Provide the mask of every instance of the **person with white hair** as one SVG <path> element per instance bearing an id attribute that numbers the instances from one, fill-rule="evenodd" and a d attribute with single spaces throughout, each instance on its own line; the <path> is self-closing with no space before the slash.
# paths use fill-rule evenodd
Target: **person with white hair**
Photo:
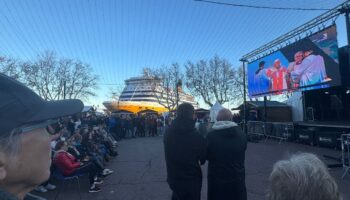
<path id="1" fill-rule="evenodd" d="M 327 75 L 325 67 L 325 63 L 324 58 L 320 55 L 314 55 L 312 51 L 311 50 L 309 51 L 305 51 L 304 54 L 304 58 L 302 62 L 302 71 L 298 73 L 298 72 L 294 74 L 299 75 L 300 79 L 299 87 L 304 87 L 308 86 L 322 83 L 331 81 L 331 80 Z"/>
<path id="2" fill-rule="evenodd" d="M 270 183 L 269 187 L 268 196 L 268 200 L 340 200 L 342 199 L 340 195 L 338 186 L 334 179 L 329 173 L 325 165 L 316 155 L 309 153 L 300 153 L 292 155 L 289 159 L 281 160 L 274 164 L 273 170 L 269 179 Z"/>
<path id="3" fill-rule="evenodd" d="M 208 171 L 208 200 L 227 200 L 231 199 L 240 200 L 247 200 L 247 194 L 245 180 L 245 153 L 247 146 L 247 140 L 246 136 L 238 125 L 232 121 L 232 114 L 230 110 L 226 109 L 221 109 L 217 116 L 217 120 L 212 127 L 212 131 L 207 135 L 207 149 Z"/>

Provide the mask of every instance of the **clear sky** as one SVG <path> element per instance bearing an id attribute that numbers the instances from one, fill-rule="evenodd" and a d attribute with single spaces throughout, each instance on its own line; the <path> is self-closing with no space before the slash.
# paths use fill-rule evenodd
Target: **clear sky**
<path id="1" fill-rule="evenodd" d="M 91 65 L 100 78 L 97 96 L 86 101 L 86 104 L 100 105 L 104 100 L 108 100 L 108 91 L 112 84 L 122 85 L 124 80 L 130 77 L 140 75 L 143 67 L 158 67 L 176 62 L 183 64 L 188 60 L 194 61 L 211 58 L 216 54 L 229 60 L 235 66 L 239 66 L 239 60 L 241 56 L 323 13 L 325 11 L 288 11 L 257 9 L 226 6 L 203 3 L 190 0 L 0 0 L 0 55 L 25 60 L 35 59 L 37 55 L 47 50 L 52 50 L 56 52 L 58 57 L 75 58 Z M 264 6 L 315 8 L 332 8 L 344 1 L 342 0 L 219 0 L 223 2 Z M 337 21 L 340 47 L 347 43 L 345 32 L 344 17 L 340 16 Z"/>

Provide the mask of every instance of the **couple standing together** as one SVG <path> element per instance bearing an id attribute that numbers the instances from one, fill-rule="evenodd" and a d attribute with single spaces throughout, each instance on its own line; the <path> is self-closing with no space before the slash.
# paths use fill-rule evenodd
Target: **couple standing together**
<path id="1" fill-rule="evenodd" d="M 192 105 L 187 103 L 182 103 L 177 110 L 177 117 L 166 131 L 164 138 L 164 146 L 167 171 L 167 181 L 173 192 L 172 196 L 172 200 L 200 200 L 202 183 L 202 175 L 201 166 L 208 160 L 208 200 L 223 200 L 228 199 L 247 200 L 247 195 L 245 181 L 245 169 L 244 165 L 247 142 L 246 137 L 238 125 L 231 121 L 233 116 L 230 111 L 226 109 L 220 110 L 217 117 L 217 122 L 213 125 L 212 130 L 205 139 L 195 130 L 194 109 Z"/>

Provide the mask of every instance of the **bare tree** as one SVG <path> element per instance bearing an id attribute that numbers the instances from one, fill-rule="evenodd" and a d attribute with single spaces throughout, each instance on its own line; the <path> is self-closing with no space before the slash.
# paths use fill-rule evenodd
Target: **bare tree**
<path id="1" fill-rule="evenodd" d="M 4 57 L 0 57 L 0 73 L 6 74 L 6 75 L 19 80 L 22 75 L 21 74 L 21 70 L 19 68 L 19 62 L 17 60 L 9 58 Z"/>
<path id="2" fill-rule="evenodd" d="M 89 65 L 85 64 L 80 61 L 76 61 L 68 59 L 69 60 L 61 60 L 61 62 L 60 67 L 67 71 L 68 72 L 66 75 L 61 77 L 61 80 L 65 81 L 66 85 L 66 92 L 67 96 L 69 99 L 74 98 L 86 98 L 90 96 L 95 96 L 94 90 L 98 88 L 97 87 L 98 76 L 92 74 L 92 69 Z M 62 62 L 67 64 L 67 68 L 62 66 L 64 66 Z M 69 77 L 68 79 L 66 78 Z"/>
<path id="3" fill-rule="evenodd" d="M 68 59 L 58 59 L 54 52 L 47 51 L 40 55 L 36 61 L 31 61 L 19 62 L 12 60 L 2 58 L 0 62 L 2 66 L 1 71 L 21 81 L 39 94 L 43 98 L 46 100 L 75 99 L 77 98 L 84 99 L 90 96 L 95 96 L 93 90 L 97 88 L 98 77 L 92 74 L 92 69 L 89 65 L 85 64 L 78 60 Z"/>
<path id="4" fill-rule="evenodd" d="M 107 98 L 112 100 L 114 101 L 118 101 L 120 96 L 122 93 L 124 86 L 122 85 L 116 85 L 114 86 L 109 88 L 109 92 L 108 93 Z"/>
<path id="5" fill-rule="evenodd" d="M 230 63 L 225 59 L 221 58 L 217 56 L 213 56 L 215 57 L 208 61 L 204 60 L 201 60 L 196 63 L 189 61 L 185 64 L 186 72 L 186 77 L 187 87 L 194 96 L 201 96 L 203 100 L 207 105 L 211 106 L 217 101 L 221 104 L 225 103 L 231 100 L 231 89 L 234 83 L 235 72 Z"/>
<path id="6" fill-rule="evenodd" d="M 244 91 L 244 85 L 243 78 L 244 76 L 243 71 L 243 67 L 241 66 L 234 70 L 234 74 L 233 83 L 230 91 L 231 93 L 231 100 L 233 103 L 238 105 L 239 104 L 243 103 Z M 246 92 L 248 92 L 247 89 L 247 78 L 246 80 Z M 248 97 L 248 96 L 249 95 L 245 96 Z M 247 75 L 245 76 L 247 77 Z"/>
<path id="7" fill-rule="evenodd" d="M 181 92 L 181 90 L 183 75 L 180 70 L 180 67 L 178 63 L 173 63 L 172 65 L 168 66 L 164 66 L 160 68 L 151 70 L 149 70 L 151 75 L 154 77 L 154 82 L 152 88 L 157 99 L 159 104 L 163 106 L 169 110 L 173 110 L 178 106 L 179 100 L 179 92 Z"/>

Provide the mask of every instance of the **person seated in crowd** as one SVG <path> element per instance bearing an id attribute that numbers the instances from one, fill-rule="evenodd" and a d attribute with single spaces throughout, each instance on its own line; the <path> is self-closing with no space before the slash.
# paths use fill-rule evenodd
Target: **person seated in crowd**
<path id="1" fill-rule="evenodd" d="M 89 192 L 98 192 L 102 190 L 96 185 L 103 183 L 102 179 L 101 179 L 97 176 L 98 174 L 98 170 L 96 166 L 91 162 L 85 163 L 77 161 L 75 157 L 69 153 L 67 152 L 68 148 L 68 145 L 66 141 L 59 141 L 56 145 L 55 150 L 56 152 L 53 161 L 54 165 L 61 171 L 64 176 L 72 176 L 87 173 L 89 174 L 89 179 L 90 185 Z"/>
<path id="2" fill-rule="evenodd" d="M 96 145 L 92 140 L 93 139 L 92 134 L 92 132 L 88 132 L 83 135 L 82 144 L 82 148 L 85 152 L 83 154 L 88 156 L 89 160 L 91 161 L 102 170 L 102 174 L 100 175 L 105 176 L 110 174 L 114 172 L 113 171 L 109 169 L 105 168 L 104 158 L 103 157 L 100 153 L 99 150 Z"/>
<path id="3" fill-rule="evenodd" d="M 104 139 L 103 135 L 99 133 L 99 127 L 95 126 L 94 126 L 91 131 L 92 135 L 91 137 L 91 141 L 97 150 L 95 151 L 99 154 L 106 160 L 104 161 L 109 161 L 110 159 L 109 157 L 107 148 L 105 144 L 104 143 Z"/>
<path id="4" fill-rule="evenodd" d="M 278 161 L 274 166 L 269 179 L 270 183 L 269 187 L 268 196 L 268 200 L 340 200 L 342 199 L 340 195 L 338 186 L 334 179 L 329 173 L 325 165 L 316 155 L 309 153 L 301 153 L 293 155 L 287 159 Z"/>
<path id="5" fill-rule="evenodd" d="M 247 194 L 245 180 L 245 153 L 247 146 L 247 140 L 246 136 L 235 122 L 232 122 L 232 114 L 230 110 L 226 109 L 221 109 L 218 113 L 217 120 L 212 127 L 212 131 L 207 134 L 207 149 L 208 171 L 208 200 L 224 200 L 226 199 L 247 200 Z"/>
<path id="6" fill-rule="evenodd" d="M 105 138 L 105 140 L 106 140 L 111 143 L 112 143 L 112 144 L 114 147 L 117 146 L 117 142 L 118 143 L 112 135 L 108 130 L 105 124 L 99 124 L 99 130 L 101 133 Z"/>
<path id="7" fill-rule="evenodd" d="M 50 175 L 50 166 L 51 162 L 50 147 L 50 141 L 56 139 L 58 135 L 50 135 L 45 128 L 56 121 L 59 117 L 71 115 L 80 112 L 83 108 L 83 103 L 79 100 L 46 101 L 39 96 L 23 84 L 5 75 L 0 74 L 0 163 L 0 199 L 24 199 L 26 194 L 48 179 Z"/>
<path id="8" fill-rule="evenodd" d="M 107 151 L 108 155 L 114 157 L 118 155 L 117 150 L 116 152 L 115 148 L 117 144 L 117 140 L 116 142 L 113 137 L 107 132 L 103 125 L 99 125 L 97 131 L 97 135 L 98 133 L 101 137 L 101 144 L 103 144 Z"/>
<path id="9" fill-rule="evenodd" d="M 68 148 L 67 152 L 74 156 L 77 160 L 82 160 L 84 159 L 84 155 L 83 153 L 82 155 L 78 149 L 78 142 L 75 137 L 71 136 L 73 137 L 71 137 L 67 140 Z"/>

